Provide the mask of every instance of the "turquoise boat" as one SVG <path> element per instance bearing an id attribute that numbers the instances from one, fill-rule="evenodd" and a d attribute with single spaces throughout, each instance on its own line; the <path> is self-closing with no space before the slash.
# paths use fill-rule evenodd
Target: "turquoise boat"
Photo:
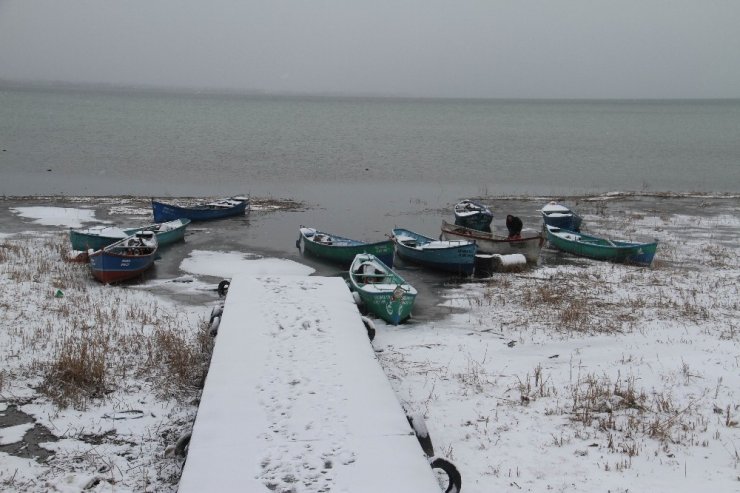
<path id="1" fill-rule="evenodd" d="M 410 317 L 417 293 L 415 289 L 389 267 L 372 254 L 357 254 L 349 269 L 349 280 L 352 290 L 357 293 L 368 311 L 391 324 L 397 325 Z"/>
<path id="2" fill-rule="evenodd" d="M 473 275 L 475 256 L 478 246 L 472 241 L 462 240 L 436 240 L 403 228 L 394 228 L 391 233 L 396 246 L 396 252 L 400 258 L 428 267 L 464 275 Z"/>
<path id="3" fill-rule="evenodd" d="M 544 225 L 548 242 L 557 249 L 576 255 L 598 260 L 627 263 L 645 266 L 650 266 L 656 253 L 658 241 L 643 243 L 614 240 L 587 235 L 582 233 L 552 226 Z"/>
<path id="4" fill-rule="evenodd" d="M 300 226 L 300 236 L 296 242 L 296 247 L 299 248 L 302 240 L 305 251 L 319 258 L 334 262 L 346 267 L 350 265 L 357 254 L 368 253 L 376 255 L 385 265 L 393 267 L 394 245 L 391 239 L 373 243 L 368 243 L 339 236 L 319 231 L 313 228 L 308 228 Z"/>
<path id="5" fill-rule="evenodd" d="M 168 222 L 151 224 L 139 227 L 127 228 L 123 229 L 115 227 L 96 227 L 84 229 L 70 230 L 70 239 L 73 250 L 81 251 L 94 250 L 99 250 L 122 239 L 133 235 L 139 231 L 150 231 L 156 234 L 158 246 L 161 247 L 183 240 L 187 226 L 192 222 L 188 219 L 178 219 Z"/>

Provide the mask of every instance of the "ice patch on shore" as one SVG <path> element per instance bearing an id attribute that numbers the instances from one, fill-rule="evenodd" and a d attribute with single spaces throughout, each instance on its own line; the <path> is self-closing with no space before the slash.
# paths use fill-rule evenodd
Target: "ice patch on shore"
<path id="1" fill-rule="evenodd" d="M 56 207 L 33 206 L 29 207 L 20 207 L 10 208 L 11 212 L 15 213 L 22 217 L 33 219 L 33 223 L 50 226 L 64 226 L 74 228 L 80 228 L 84 223 L 97 222 L 105 222 L 95 218 L 95 211 L 91 209 L 68 208 Z"/>
<path id="2" fill-rule="evenodd" d="M 314 272 L 313 268 L 304 265 L 287 259 L 264 258 L 257 255 L 238 252 L 229 252 L 194 250 L 189 257 L 184 259 L 180 266 L 181 270 L 189 273 L 219 277 L 230 278 L 238 274 L 255 276 L 260 275 L 303 275 L 307 276 Z"/>

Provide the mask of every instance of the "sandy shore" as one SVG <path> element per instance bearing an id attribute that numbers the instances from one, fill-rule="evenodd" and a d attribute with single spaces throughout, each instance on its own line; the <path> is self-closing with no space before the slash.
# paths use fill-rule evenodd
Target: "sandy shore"
<path id="1" fill-rule="evenodd" d="M 438 453 L 454 460 L 463 475 L 463 492 L 518 491 L 735 491 L 740 483 L 740 340 L 738 284 L 740 273 L 740 198 L 665 194 L 661 197 L 606 196 L 575 199 L 588 230 L 617 237 L 656 237 L 660 243 L 653 267 L 642 268 L 589 261 L 546 249 L 537 267 L 473 282 L 447 284 L 439 289 L 432 317 L 421 317 L 404 326 L 391 327 L 379 322 L 374 347 L 401 403 L 424 414 Z M 62 261 L 67 252 L 66 227 L 93 203 L 80 199 L 5 199 L 0 216 L 0 320 L 0 485 L 3 491 L 175 491 L 183 459 L 167 451 L 193 422 L 210 344 L 206 325 L 212 307 L 219 303 L 213 281 L 230 269 L 305 273 L 300 257 L 261 245 L 253 248 L 228 236 L 219 244 L 198 243 L 208 228 L 193 231 L 180 251 L 142 283 L 114 287 L 97 285 L 84 265 Z M 145 201 L 133 199 L 98 199 L 94 219 L 112 222 L 146 216 Z M 271 232 L 303 208 L 292 203 L 266 207 L 251 219 L 250 229 Z M 545 198 L 489 199 L 496 210 L 513 210 L 533 222 Z M 431 224 L 439 209 L 422 205 L 418 221 Z M 50 207 L 36 216 L 22 207 Z M 285 239 L 295 235 L 291 223 Z M 276 491 L 291 491 L 288 482 Z"/>

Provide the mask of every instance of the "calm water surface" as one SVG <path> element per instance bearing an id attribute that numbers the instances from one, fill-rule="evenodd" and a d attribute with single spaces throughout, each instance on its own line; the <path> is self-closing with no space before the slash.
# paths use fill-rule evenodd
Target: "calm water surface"
<path id="1" fill-rule="evenodd" d="M 396 195 L 427 200 L 475 195 L 545 194 L 550 195 L 617 190 L 686 191 L 736 191 L 740 186 L 740 101 L 596 101 L 401 100 L 180 94 L 153 92 L 131 92 L 0 88 L 0 168 L 3 176 L 0 193 L 7 195 L 104 195 L 119 194 L 169 196 L 250 193 L 257 196 L 299 196 L 313 201 L 358 200 L 366 203 L 374 197 L 393 201 Z"/>

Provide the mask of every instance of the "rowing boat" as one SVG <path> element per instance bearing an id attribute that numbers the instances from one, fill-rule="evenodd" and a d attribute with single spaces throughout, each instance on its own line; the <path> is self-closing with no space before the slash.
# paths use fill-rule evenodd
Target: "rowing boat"
<path id="1" fill-rule="evenodd" d="M 526 257 L 527 262 L 536 263 L 538 259 L 544 240 L 543 236 L 537 231 L 526 228 L 522 230 L 518 238 L 512 238 L 492 232 L 479 231 L 458 225 L 451 224 L 443 220 L 441 228 L 442 232 L 442 238 L 450 240 L 466 240 L 475 242 L 479 253 L 498 254 L 504 255 L 515 254 L 522 254 Z"/>
<path id="2" fill-rule="evenodd" d="M 396 252 L 400 258 L 431 268 L 467 275 L 472 275 L 474 268 L 474 263 L 477 247 L 474 242 L 466 240 L 436 240 L 403 228 L 394 228 L 392 232 L 392 238 L 396 245 Z"/>
<path id="3" fill-rule="evenodd" d="M 350 265 L 358 253 L 369 253 L 375 255 L 385 264 L 391 267 L 393 266 L 394 249 L 393 240 L 387 239 L 379 242 L 369 243 L 357 240 L 351 239 L 301 226 L 299 230 L 301 235 L 295 243 L 298 248 L 303 241 L 305 251 L 317 257 L 340 264 L 346 267 Z"/>
<path id="4" fill-rule="evenodd" d="M 570 230 L 544 225 L 548 242 L 557 249 L 576 255 L 599 260 L 628 263 L 647 266 L 651 264 L 657 249 L 658 240 L 644 243 L 616 240 L 593 236 Z"/>
<path id="5" fill-rule="evenodd" d="M 352 290 L 357 292 L 366 308 L 372 313 L 389 323 L 397 325 L 410 317 L 412 308 L 418 292 L 398 274 L 372 254 L 357 254 L 349 269 L 349 280 Z"/>

